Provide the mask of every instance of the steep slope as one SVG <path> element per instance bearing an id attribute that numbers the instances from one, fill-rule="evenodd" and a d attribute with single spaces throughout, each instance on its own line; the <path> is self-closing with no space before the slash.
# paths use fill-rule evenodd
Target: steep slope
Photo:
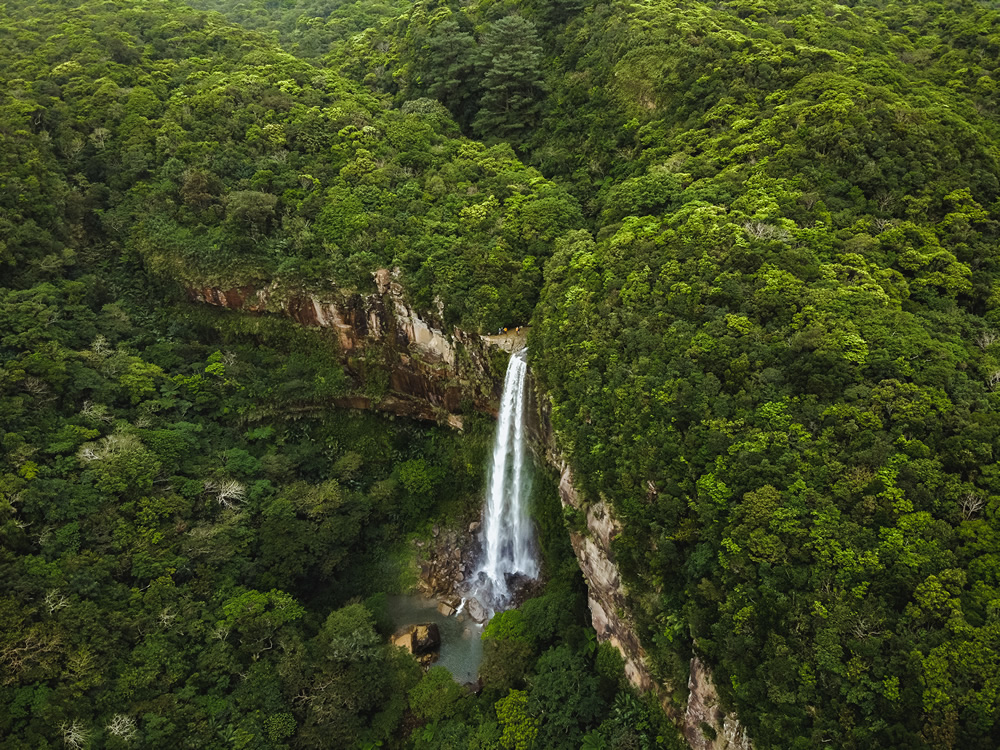
<path id="1" fill-rule="evenodd" d="M 682 704 L 692 655 L 712 667 L 724 709 L 736 711 L 758 747 L 992 747 L 1000 730 L 997 535 L 1000 356 L 997 269 L 1000 236 L 997 12 L 984 3 L 738 2 L 415 4 L 408 12 L 335 46 L 327 59 L 359 84 L 284 54 L 267 39 L 164 3 L 6 4 L 3 11 L 4 244 L 0 248 L 18 322 L 53 292 L 40 284 L 80 275 L 116 254 L 190 285 L 289 289 L 289 295 L 372 289 L 372 270 L 397 266 L 410 304 L 434 324 L 486 330 L 533 315 L 532 363 L 551 404 L 551 421 L 577 482 L 578 509 L 566 513 L 577 533 L 597 514 L 621 582 L 618 598 L 655 675 Z M 37 332 L 29 326 L 4 345 L 6 387 L 17 389 L 6 408 L 27 426 L 29 397 L 64 388 L 65 371 L 32 351 Z M 343 394 L 340 372 L 312 356 L 286 362 L 290 380 L 318 400 Z M 117 399 L 142 398 L 160 375 L 141 360 L 115 372 Z M 33 479 L 37 464 L 13 437 L 7 447 L 11 493 Z M 56 310 L 86 298 L 92 312 L 104 298 L 70 281 Z M 59 457 L 88 439 L 89 422 L 73 441 L 55 443 Z M 287 384 L 260 376 L 261 392 L 287 394 Z M 489 148 L 458 138 L 459 129 L 495 142 Z M 519 162 L 509 145 L 560 185 Z M 200 379 L 221 363 L 202 358 Z"/>
<path id="2" fill-rule="evenodd" d="M 995 695 L 998 584 L 993 555 L 996 532 L 1000 297 L 997 290 L 1000 201 L 997 12 L 984 3 L 772 3 L 623 3 L 427 4 L 331 53 L 345 70 L 399 99 L 434 94 L 473 132 L 488 103 L 485 74 L 510 65 L 489 43 L 505 18 L 517 12 L 544 44 L 530 130 L 515 139 L 524 157 L 571 186 L 593 221 L 592 232 L 569 233 L 550 262 L 530 344 L 538 377 L 552 400 L 552 420 L 586 503 L 608 503 L 622 529 L 612 543 L 627 603 L 654 674 L 682 697 L 692 653 L 712 665 L 725 709 L 736 709 L 758 747 L 948 747 L 992 745 L 1000 727 Z M 528 61 L 534 53 L 528 46 L 504 51 Z"/>
<path id="3" fill-rule="evenodd" d="M 403 284 L 417 309 L 477 331 L 528 320 L 538 295 L 542 266 L 556 236 L 580 223 L 579 208 L 565 192 L 518 162 L 506 146 L 490 148 L 458 138 L 446 112 L 436 102 L 416 102 L 398 112 L 335 75 L 294 58 L 260 36 L 226 25 L 219 17 L 160 3 L 7 4 L 5 14 L 18 25 L 4 29 L 4 131 L 13 146 L 6 156 L 11 189 L 4 196 L 14 229 L 4 257 L 8 265 L 61 271 L 63 251 L 108 242 L 140 257 L 152 270 L 191 284 L 266 285 L 276 280 L 293 289 L 335 283 L 340 289 L 374 289 L 373 271 L 400 266 Z M 65 195 L 66 216 L 35 215 L 58 205 L 47 198 L 57 193 Z"/>
<path id="4" fill-rule="evenodd" d="M 435 523 L 467 526 L 481 506 L 480 484 L 490 424 L 467 412 L 464 433 L 333 408 L 357 398 L 341 360 L 356 341 L 321 326 L 301 326 L 276 314 L 240 315 L 187 302 L 187 292 L 211 285 L 272 291 L 273 312 L 288 311 L 294 302 L 367 292 L 399 313 L 369 320 L 385 325 L 386 350 L 406 338 L 447 353 L 445 370 L 455 364 L 454 339 L 432 337 L 416 309 L 438 324 L 495 325 L 531 315 L 552 233 L 579 222 L 574 200 L 500 149 L 461 140 L 437 105 L 408 114 L 386 111 L 381 101 L 280 51 L 269 40 L 167 2 L 68 2 L 11 2 L 0 7 L 0 639 L 0 743 L 4 748 L 253 747 L 404 746 L 415 727 L 458 715 L 447 732 L 500 736 L 493 691 L 480 702 L 446 677 L 449 705 L 436 705 L 438 674 L 421 701 L 419 665 L 387 642 L 391 626 L 381 592 L 408 586 L 415 535 L 433 538 Z M 586 712 L 567 742 L 608 717 L 617 688 L 614 664 L 600 677 L 578 652 L 584 637 L 579 583 L 568 567 L 554 592 L 526 616 L 518 688 L 550 648 L 563 658 L 541 663 L 558 681 L 582 676 Z M 373 356 L 364 394 L 375 399 L 401 374 Z M 538 690 L 539 703 L 565 697 Z M 485 304 L 461 313 L 464 298 Z M 398 276 L 371 270 L 401 265 Z M 649 713 L 633 701 L 630 716 Z"/>
<path id="5" fill-rule="evenodd" d="M 711 663 L 725 707 L 735 708 L 758 747 L 806 747 L 830 741 L 846 747 L 943 747 L 991 744 L 998 730 L 997 666 L 991 650 L 1000 626 L 994 606 L 998 591 L 991 550 L 996 533 L 998 415 L 997 178 L 996 112 L 965 84 L 937 85 L 938 68 L 909 65 L 903 35 L 864 33 L 886 27 L 860 10 L 829 9 L 830 19 L 742 10 L 744 35 L 734 35 L 735 17 L 721 13 L 680 21 L 673 9 L 641 9 L 631 17 L 638 39 L 614 64 L 618 92 L 635 87 L 625 112 L 636 116 L 630 176 L 603 187 L 598 241 L 583 233 L 568 237 L 548 267 L 532 342 L 542 383 L 553 399 L 553 419 L 586 497 L 609 499 L 622 529 L 613 547 L 655 674 L 683 686 L 690 652 Z M 982 92 L 996 85 L 995 70 L 972 68 L 952 75 L 971 75 Z M 993 41 L 984 33 L 965 39 L 987 61 Z M 667 43 L 649 24 L 659 17 L 670 31 Z M 789 41 L 771 40 L 787 24 Z"/>

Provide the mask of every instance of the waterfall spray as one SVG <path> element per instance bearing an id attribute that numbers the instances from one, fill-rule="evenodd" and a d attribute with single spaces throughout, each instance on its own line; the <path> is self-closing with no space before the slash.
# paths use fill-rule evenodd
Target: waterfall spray
<path id="1" fill-rule="evenodd" d="M 527 463 L 524 430 L 525 386 L 527 370 L 526 348 L 510 357 L 505 379 L 491 462 L 487 477 L 487 491 L 483 535 L 483 553 L 476 579 L 479 585 L 477 596 L 488 609 L 495 611 L 509 603 L 511 596 L 508 577 L 520 575 L 534 579 L 538 574 L 531 523 L 526 510 L 531 487 L 531 473 Z"/>

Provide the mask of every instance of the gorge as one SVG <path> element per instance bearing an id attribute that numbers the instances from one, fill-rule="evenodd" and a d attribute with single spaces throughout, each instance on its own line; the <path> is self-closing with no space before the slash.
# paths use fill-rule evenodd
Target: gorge
<path id="1" fill-rule="evenodd" d="M 399 355 L 392 358 L 409 376 L 390 373 L 390 390 L 377 402 L 361 399 L 342 400 L 342 404 L 462 426 L 461 415 L 442 410 L 441 383 L 453 394 L 451 405 L 464 399 L 497 418 L 489 464 L 483 510 L 482 552 L 472 581 L 449 583 L 462 596 L 483 602 L 475 616 L 485 620 L 511 600 L 510 581 L 520 575 L 531 579 L 539 573 L 533 550 L 532 525 L 525 508 L 531 484 L 525 464 L 534 457 L 557 472 L 560 504 L 584 516 L 585 524 L 567 532 L 588 589 L 588 607 L 597 638 L 621 652 L 626 678 L 638 691 L 653 692 L 695 750 L 747 750 L 751 746 L 735 714 L 722 710 L 710 672 L 696 656 L 691 659 L 687 698 L 679 706 L 676 701 L 677 685 L 658 684 L 649 671 L 646 653 L 636 632 L 611 545 L 619 530 L 607 503 L 589 501 L 574 485 L 572 473 L 551 432 L 549 397 L 531 376 L 526 349 L 516 349 L 524 337 L 482 337 L 456 329 L 447 336 L 407 306 L 390 269 L 376 271 L 377 295 L 354 296 L 345 303 L 334 289 L 324 296 L 290 297 L 298 302 L 280 303 L 265 295 L 235 294 L 211 288 L 190 293 L 192 300 L 254 315 L 273 314 L 287 316 L 306 326 L 337 330 L 338 356 L 346 364 L 370 347 L 386 346 Z M 503 379 L 489 367 L 489 349 L 503 348 L 510 354 Z M 437 589 L 431 592 L 447 599 L 451 591 Z M 301 309 L 325 312 L 302 316 Z M 702 726 L 711 727 L 715 737 L 707 736 Z"/>
<path id="2" fill-rule="evenodd" d="M 498 2 L 255 0 L 9 0 L 0 5 L 0 710 L 0 746 L 14 750 L 156 747 L 433 750 L 746 749 L 996 747 L 1000 741 L 1000 464 L 1000 18 L 994 2 L 809 1 Z M 471 690 L 392 645 L 395 596 L 419 587 L 444 618 L 478 579 L 493 615 L 455 674 L 481 677 Z M 527 559 L 502 527 L 524 525 L 494 489 L 503 480 L 523 488 L 538 557 Z M 431 628 L 409 641 L 426 653 Z"/>

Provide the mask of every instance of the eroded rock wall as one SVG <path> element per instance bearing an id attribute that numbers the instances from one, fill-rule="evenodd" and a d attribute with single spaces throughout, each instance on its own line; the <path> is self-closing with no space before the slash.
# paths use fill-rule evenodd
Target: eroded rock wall
<path id="1" fill-rule="evenodd" d="M 752 746 L 736 716 L 722 711 L 710 671 L 696 655 L 691 661 L 687 703 L 683 712 L 675 706 L 673 686 L 657 683 L 649 671 L 647 657 L 630 616 L 627 589 L 621 578 L 614 556 L 613 541 L 622 529 L 611 506 L 603 500 L 586 499 L 574 483 L 572 469 L 559 450 L 550 421 L 550 406 L 546 394 L 533 392 L 533 423 L 528 425 L 533 445 L 540 458 L 556 469 L 560 476 L 558 489 L 562 506 L 570 509 L 577 522 L 571 523 L 570 540 L 588 588 L 588 602 L 593 626 L 600 642 L 609 642 L 620 652 L 625 664 L 625 673 L 631 684 L 643 692 L 654 691 L 666 712 L 681 729 L 689 745 L 695 750 L 752 750 Z"/>
<path id="2" fill-rule="evenodd" d="M 610 506 L 602 501 L 586 503 L 574 485 L 571 468 L 561 461 L 559 491 L 562 504 L 585 517 L 584 531 L 571 530 L 570 539 L 588 588 L 588 600 L 593 626 L 600 642 L 609 641 L 621 654 L 625 664 L 625 673 L 631 684 L 643 692 L 654 691 L 668 715 L 679 724 L 688 743 L 695 750 L 753 750 L 745 731 L 734 714 L 722 712 L 710 670 L 696 656 L 691 659 L 688 687 L 689 692 L 686 709 L 682 714 L 672 700 L 672 686 L 656 683 L 647 667 L 646 655 L 630 619 L 626 591 L 615 563 L 612 542 L 621 529 Z"/>
<path id="3" fill-rule="evenodd" d="M 588 588 L 588 605 L 591 612 L 593 626 L 600 641 L 608 641 L 620 651 L 625 663 L 625 673 L 631 683 L 642 691 L 657 689 L 662 694 L 663 688 L 658 689 L 645 665 L 645 653 L 627 616 L 628 611 L 625 592 L 611 549 L 611 542 L 621 530 L 605 502 L 586 504 L 574 486 L 571 468 L 563 462 L 560 475 L 559 492 L 562 505 L 586 517 L 585 531 L 570 530 L 571 543 Z"/>
<path id="4" fill-rule="evenodd" d="M 406 301 L 404 291 L 391 271 L 383 269 L 374 274 L 377 292 L 366 294 L 344 294 L 335 289 L 320 293 L 290 289 L 275 283 L 259 286 L 247 285 L 225 289 L 214 287 L 188 289 L 190 300 L 251 314 L 278 314 L 291 318 L 303 326 L 330 329 L 336 333 L 341 361 L 356 384 L 355 393 L 337 400 L 338 405 L 351 408 L 373 409 L 409 417 L 437 421 L 462 429 L 462 409 L 467 407 L 494 415 L 503 373 L 494 373 L 489 355 L 490 342 L 480 336 L 456 328 L 448 332 L 420 315 Z M 386 392 L 376 399 L 362 393 L 368 367 L 389 371 L 389 380 Z"/>
<path id="5" fill-rule="evenodd" d="M 692 658 L 688 685 L 689 695 L 683 723 L 683 731 L 690 746 L 695 750 L 751 750 L 752 746 L 743 727 L 734 713 L 724 713 L 720 706 L 718 694 L 715 688 L 711 672 L 696 655 Z"/>

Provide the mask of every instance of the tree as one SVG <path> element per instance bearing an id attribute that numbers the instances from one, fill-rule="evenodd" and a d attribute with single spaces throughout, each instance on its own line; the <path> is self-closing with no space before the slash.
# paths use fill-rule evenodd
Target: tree
<path id="1" fill-rule="evenodd" d="M 455 681 L 450 673 L 445 667 L 435 666 L 428 671 L 417 685 L 409 691 L 410 704 L 415 714 L 421 718 L 433 722 L 451 718 L 461 711 L 464 691 Z"/>
<path id="2" fill-rule="evenodd" d="M 580 746 L 581 738 L 585 731 L 597 723 L 606 709 L 606 705 L 600 696 L 600 680 L 588 669 L 588 665 L 580 655 L 573 652 L 567 644 L 548 650 L 539 658 L 534 675 L 529 679 L 529 712 L 539 720 L 538 742 L 544 748 L 575 750 Z"/>
<path id="3" fill-rule="evenodd" d="M 502 138 L 516 144 L 523 143 L 540 119 L 545 85 L 541 70 L 541 47 L 534 24 L 519 15 L 510 15 L 495 22 L 485 36 L 481 50 L 481 66 L 483 70 L 483 93 L 480 103 L 480 109 L 474 121 L 474 130 L 484 138 Z"/>
<path id="4" fill-rule="evenodd" d="M 471 120 L 474 101 L 476 75 L 475 70 L 476 43 L 472 35 L 461 28 L 455 18 L 450 17 L 443 20 L 436 25 L 424 48 L 414 61 L 416 78 L 415 88 L 443 104 L 462 127 L 467 127 Z"/>
<path id="5" fill-rule="evenodd" d="M 529 750 L 533 745 L 538 735 L 538 719 L 529 714 L 527 692 L 512 689 L 507 696 L 497 701 L 495 705 L 498 718 L 503 728 L 501 743 L 505 750 Z"/>
<path id="6" fill-rule="evenodd" d="M 302 617 L 305 611 L 289 594 L 278 590 L 272 590 L 266 593 L 250 590 L 230 597 L 223 606 L 225 618 L 220 624 L 236 633 L 242 648 L 248 651 L 256 660 L 263 651 L 273 648 L 275 638 L 280 628 L 286 624 Z"/>

